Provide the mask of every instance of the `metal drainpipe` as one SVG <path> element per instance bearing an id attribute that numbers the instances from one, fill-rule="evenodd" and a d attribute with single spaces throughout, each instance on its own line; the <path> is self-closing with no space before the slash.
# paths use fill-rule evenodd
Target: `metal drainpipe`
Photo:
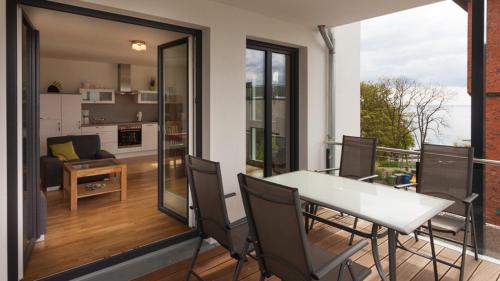
<path id="1" fill-rule="evenodd" d="M 327 157 L 326 164 L 327 168 L 335 168 L 335 131 L 335 77 L 334 73 L 335 51 L 335 40 L 331 28 L 326 29 L 325 25 L 319 25 L 318 28 L 328 49 L 328 89 L 326 93 L 326 125 Z"/>

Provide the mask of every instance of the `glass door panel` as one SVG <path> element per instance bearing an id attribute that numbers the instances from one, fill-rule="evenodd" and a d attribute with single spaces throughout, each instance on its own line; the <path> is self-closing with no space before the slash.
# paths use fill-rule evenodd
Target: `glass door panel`
<path id="1" fill-rule="evenodd" d="M 291 171 L 290 170 L 290 111 L 290 56 L 288 55 L 277 53 L 272 53 L 272 174 L 279 174 Z"/>
<path id="2" fill-rule="evenodd" d="M 161 210 L 183 221 L 187 222 L 188 210 L 188 197 L 187 180 L 185 170 L 185 155 L 189 153 L 189 78 L 189 40 L 186 38 L 159 46 L 160 57 L 159 64 L 159 82 L 160 114 L 161 153 L 160 158 L 160 179 L 159 206 Z"/>
<path id="3" fill-rule="evenodd" d="M 265 93 L 265 52 L 259 50 L 247 49 L 246 52 L 246 144 L 247 148 L 246 163 L 246 173 L 256 177 L 263 177 L 264 163 L 264 143 Z"/>
<path id="4" fill-rule="evenodd" d="M 297 49 L 290 48 L 254 41 L 248 39 L 246 53 L 246 173 L 251 176 L 264 177 L 288 172 L 297 169 L 297 115 L 297 105 Z"/>

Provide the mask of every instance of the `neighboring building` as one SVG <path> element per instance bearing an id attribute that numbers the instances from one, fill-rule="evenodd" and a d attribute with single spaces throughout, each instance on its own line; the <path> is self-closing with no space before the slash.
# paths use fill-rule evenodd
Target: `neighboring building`
<path id="1" fill-rule="evenodd" d="M 485 118 L 485 159 L 500 160 L 500 143 L 497 138 L 500 136 L 500 0 L 487 0 L 487 31 L 486 36 L 487 40 L 486 47 L 486 67 L 485 71 L 486 75 Z M 500 225 L 500 168 L 491 166 L 486 166 L 485 171 L 485 208 L 486 222 L 491 224 Z M 468 91 L 471 95 L 471 81 L 470 70 L 471 46 L 470 48 L 471 36 L 471 26 L 469 21 L 469 33 L 468 38 L 469 42 Z M 469 0 L 466 5 L 464 1 L 455 1 L 469 11 L 469 20 L 471 16 L 471 1 Z"/>

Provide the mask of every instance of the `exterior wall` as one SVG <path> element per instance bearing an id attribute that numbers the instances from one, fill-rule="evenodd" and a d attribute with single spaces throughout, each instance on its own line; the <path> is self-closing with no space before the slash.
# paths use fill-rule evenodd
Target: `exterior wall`
<path id="1" fill-rule="evenodd" d="M 487 159 L 500 160 L 500 67 L 500 0 L 489 0 L 487 7 L 487 41 L 486 64 L 486 83 L 485 114 L 485 156 Z M 500 211 L 500 168 L 488 166 L 486 168 L 485 186 L 486 192 L 485 196 L 486 200 L 486 221 L 500 226 L 500 214 L 496 213 L 498 208 Z"/>
<path id="2" fill-rule="evenodd" d="M 254 13 L 209 1 L 201 0 L 186 1 L 174 0 L 166 2 L 158 1 L 146 2 L 110 0 L 88 0 L 80 4 L 95 8 L 97 4 L 101 9 L 159 20 L 178 24 L 183 22 L 204 30 L 204 37 L 208 35 L 204 49 L 208 48 L 209 57 L 203 57 L 204 73 L 210 73 L 203 78 L 209 80 L 204 91 L 204 108 L 210 108 L 209 131 L 204 131 L 204 136 L 209 138 L 209 153 L 204 156 L 216 161 L 220 161 L 226 192 L 239 192 L 236 174 L 245 170 L 245 55 L 246 39 L 251 38 L 299 48 L 299 60 L 302 64 L 298 72 L 302 75 L 299 82 L 300 86 L 299 102 L 300 112 L 300 167 L 312 169 L 324 167 L 324 163 L 326 66 L 326 49 L 319 33 L 312 27 L 300 26 Z M 239 199 L 227 203 L 231 213 L 236 217 L 244 215 Z M 338 42 L 342 42 L 341 34 L 357 34 L 359 41 L 359 26 L 355 25 L 350 32 L 347 25 L 337 37 Z M 347 120 L 356 120 L 359 109 L 359 96 L 352 99 L 357 99 L 357 108 L 347 116 L 343 115 L 339 122 Z M 359 66 L 349 68 L 350 64 L 360 64 L 359 59 L 346 61 L 347 66 L 339 69 L 358 70 L 358 73 L 344 73 L 350 76 L 359 76 Z M 359 131 L 359 121 L 346 126 L 350 130 Z M 345 108 L 342 97 L 337 97 L 338 108 Z M 359 95 L 359 80 L 352 87 L 357 89 Z M 344 82 L 339 78 L 339 87 Z M 349 96 L 348 89 L 343 95 Z M 355 56 L 360 54 L 354 50 Z M 338 134 L 343 134 L 339 129 Z"/>
<path id="3" fill-rule="evenodd" d="M 486 76 L 485 120 L 485 156 L 487 159 L 500 160 L 500 122 L 500 0 L 488 0 L 487 7 L 487 27 Z M 497 214 L 500 204 L 500 168 L 490 166 L 486 166 L 485 173 L 485 208 L 486 222 L 491 224 L 500 225 L 500 214 Z M 468 51 L 468 90 L 472 95 L 470 86 L 471 78 L 471 0 L 468 1 L 469 21 L 469 25 L 468 40 L 469 44 Z"/>
<path id="4" fill-rule="evenodd" d="M 0 66 L 0 155 L 6 155 L 6 108 L 6 66 L 4 62 L 6 61 L 6 14 L 6 0 L 0 0 L 0 38 L 3 38 L 0 41 Z M 4 156 L 0 158 L 0 280 L 7 280 L 7 198 L 7 176 L 6 172 L 7 166 L 7 160 Z"/>

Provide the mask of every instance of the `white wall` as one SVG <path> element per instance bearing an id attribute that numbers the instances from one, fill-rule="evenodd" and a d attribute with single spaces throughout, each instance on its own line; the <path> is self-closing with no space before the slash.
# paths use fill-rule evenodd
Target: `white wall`
<path id="1" fill-rule="evenodd" d="M 312 169 L 324 167 L 325 139 L 325 128 L 326 50 L 320 35 L 316 29 L 293 24 L 236 8 L 205 0 L 137 1 L 107 0 L 88 0 L 80 3 L 86 6 L 102 5 L 100 9 L 175 23 L 185 23 L 189 26 L 196 26 L 204 29 L 204 36 L 210 35 L 204 43 L 209 43 L 208 59 L 205 52 L 204 62 L 205 73 L 209 72 L 209 82 L 204 91 L 204 101 L 209 103 L 206 107 L 210 108 L 210 127 L 209 140 L 210 159 L 221 162 L 222 171 L 226 192 L 239 192 L 236 174 L 245 170 L 245 49 L 247 37 L 300 48 L 300 60 L 302 64 L 299 72 L 302 76 L 300 82 L 300 155 L 300 167 Z M 243 211 L 238 201 L 233 204 L 229 203 L 230 213 L 235 213 Z M 359 32 L 359 28 L 353 27 L 349 33 L 349 26 L 342 30 L 351 38 L 351 33 Z M 345 73 L 350 76 L 359 76 L 359 65 L 351 69 L 358 69 L 358 73 Z M 360 109 L 351 109 L 349 116 L 355 115 Z M 341 41 L 344 33 L 339 32 L 336 40 Z M 337 98 L 337 104 L 342 108 L 342 98 Z M 343 95 L 349 95 L 347 86 Z M 344 83 L 339 77 L 338 84 Z M 354 63 L 360 63 L 358 58 Z"/>
<path id="2" fill-rule="evenodd" d="M 82 86 L 82 82 L 87 82 L 99 88 L 113 89 L 117 89 L 118 85 L 118 68 L 117 64 L 104 62 L 99 62 L 42 57 L 40 60 L 40 83 L 41 91 L 45 92 L 50 84 L 54 81 L 58 81 L 62 82 L 63 88 L 63 92 L 68 93 L 76 93 Z M 132 89 L 137 90 L 147 90 L 149 81 L 152 76 L 156 78 L 157 70 L 156 66 L 131 65 L 131 81 Z"/>
<path id="3" fill-rule="evenodd" d="M 6 131 L 6 64 L 4 63 L 6 60 L 6 9 L 6 0 L 0 0 L 0 39 L 0 60 L 0 86 L 0 155 L 6 155 L 7 150 Z M 7 158 L 4 156 L 0 158 L 0 280 L 7 280 L 7 201 Z"/>
<path id="4" fill-rule="evenodd" d="M 335 81 L 336 101 L 335 110 L 336 130 L 335 134 L 337 142 L 342 142 L 342 135 L 360 136 L 360 22 L 334 28 L 334 36 L 336 39 L 335 72 Z M 340 155 L 341 147 L 337 145 L 336 156 L 336 163 L 338 168 L 340 161 Z"/>

